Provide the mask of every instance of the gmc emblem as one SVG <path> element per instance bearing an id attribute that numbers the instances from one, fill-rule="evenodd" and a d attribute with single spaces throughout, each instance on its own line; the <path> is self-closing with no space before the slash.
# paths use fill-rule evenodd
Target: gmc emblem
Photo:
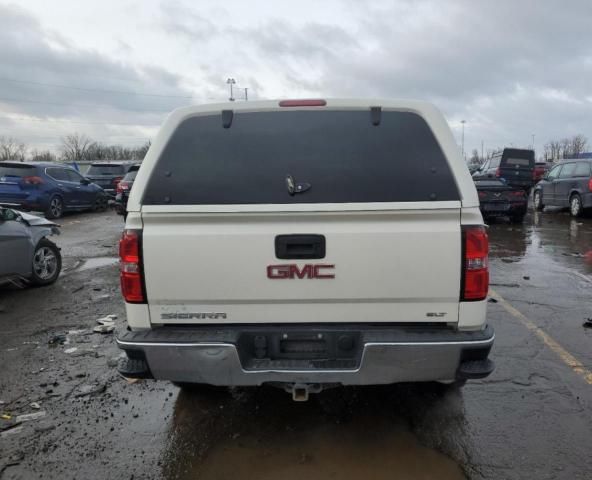
<path id="1" fill-rule="evenodd" d="M 267 266 L 267 277 L 270 279 L 305 279 L 334 279 L 336 274 L 332 271 L 336 266 L 332 264 L 308 264 L 301 267 L 295 264 L 285 264 L 281 265 L 271 265 Z"/>

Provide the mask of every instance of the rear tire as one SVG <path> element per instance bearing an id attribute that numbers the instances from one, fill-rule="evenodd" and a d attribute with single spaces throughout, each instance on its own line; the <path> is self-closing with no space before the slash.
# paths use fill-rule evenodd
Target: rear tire
<path id="1" fill-rule="evenodd" d="M 103 194 L 98 194 L 96 198 L 95 197 L 95 202 L 92 209 L 94 211 L 100 211 L 98 212 L 106 211 L 108 207 L 108 201 L 107 197 Z"/>
<path id="2" fill-rule="evenodd" d="M 581 198 L 579 194 L 573 194 L 570 198 L 570 213 L 572 217 L 576 218 L 582 216 L 583 212 L 583 207 Z"/>
<path id="3" fill-rule="evenodd" d="M 29 279 L 30 283 L 35 286 L 44 286 L 54 283 L 58 278 L 61 271 L 62 259 L 60 249 L 52 242 L 44 238 L 40 240 L 35 249 L 32 261 L 32 273 Z"/>
<path id="4" fill-rule="evenodd" d="M 55 195 L 50 198 L 49 205 L 45 212 L 46 219 L 55 219 L 59 218 L 63 215 L 63 211 L 64 207 L 62 197 Z"/>
<path id="5" fill-rule="evenodd" d="M 534 209 L 538 211 L 542 211 L 544 208 L 543 200 L 542 198 L 542 194 L 540 190 L 536 190 L 534 193 L 533 200 Z"/>

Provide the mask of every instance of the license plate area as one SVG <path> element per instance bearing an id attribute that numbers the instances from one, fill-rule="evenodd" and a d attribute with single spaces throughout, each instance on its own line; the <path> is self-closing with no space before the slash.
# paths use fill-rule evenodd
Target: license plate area
<path id="1" fill-rule="evenodd" d="M 248 332 L 242 333 L 237 344 L 242 366 L 248 370 L 277 369 L 302 369 L 355 368 L 358 363 L 362 348 L 360 332 L 352 331 L 322 331 L 306 332 L 289 330 L 252 333 Z"/>

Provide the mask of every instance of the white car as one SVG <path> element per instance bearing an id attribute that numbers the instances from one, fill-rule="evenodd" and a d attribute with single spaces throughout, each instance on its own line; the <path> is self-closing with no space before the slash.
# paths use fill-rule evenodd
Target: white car
<path id="1" fill-rule="evenodd" d="M 487 376 L 494 368 L 488 357 L 495 335 L 485 318 L 488 287 L 488 242 L 475 187 L 446 122 L 437 109 L 424 102 L 387 100 L 284 100 L 193 106 L 174 111 L 165 122 L 141 166 L 130 194 L 125 230 L 120 244 L 122 289 L 126 301 L 128 330 L 116 340 L 129 359 L 119 367 L 123 375 L 171 380 L 183 384 L 207 384 L 229 386 L 272 384 L 282 386 L 300 401 L 328 386 L 434 381 L 452 383 Z"/>

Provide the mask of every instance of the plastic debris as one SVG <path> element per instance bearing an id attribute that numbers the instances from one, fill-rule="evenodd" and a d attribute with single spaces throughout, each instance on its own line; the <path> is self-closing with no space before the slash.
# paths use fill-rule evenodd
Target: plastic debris
<path id="1" fill-rule="evenodd" d="M 54 334 L 56 335 L 52 335 L 48 341 L 48 344 L 58 344 L 63 345 L 66 341 L 67 339 L 66 334 Z"/>
<path id="2" fill-rule="evenodd" d="M 114 324 L 114 320 L 118 317 L 115 316 L 110 315 L 103 317 L 102 317 L 96 320 L 96 322 L 100 325 L 110 325 Z"/>
<path id="3" fill-rule="evenodd" d="M 592 328 L 592 317 L 586 319 L 582 326 L 585 328 Z"/>
<path id="4" fill-rule="evenodd" d="M 39 403 L 37 402 L 32 402 L 31 404 L 30 402 L 30 407 L 34 409 L 39 410 L 41 407 Z"/>
<path id="5" fill-rule="evenodd" d="M 103 333 L 101 334 L 111 333 L 113 332 L 115 328 L 115 324 L 103 324 L 97 326 L 93 328 L 93 331 L 97 333 Z"/>
<path id="6" fill-rule="evenodd" d="M 46 415 L 46 411 L 38 411 L 40 412 L 29 413 L 31 414 L 18 415 L 16 418 L 16 422 L 19 423 L 35 420 L 42 418 Z"/>
<path id="7" fill-rule="evenodd" d="M 0 414 L 0 418 L 4 420 L 10 420 L 12 419 L 12 415 L 5 413 L 1 415 Z"/>
<path id="8" fill-rule="evenodd" d="M 67 349 L 66 350 L 65 348 L 64 353 L 69 354 L 76 352 L 78 349 L 78 347 L 72 347 Z"/>

